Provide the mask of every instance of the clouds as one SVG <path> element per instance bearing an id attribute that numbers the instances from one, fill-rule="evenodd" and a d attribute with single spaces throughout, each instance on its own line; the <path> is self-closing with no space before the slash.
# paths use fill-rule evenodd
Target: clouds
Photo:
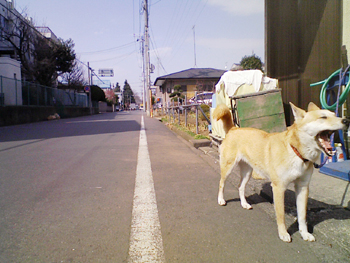
<path id="1" fill-rule="evenodd" d="M 239 16 L 244 16 L 257 14 L 261 14 L 264 10 L 264 0 L 208 0 L 208 5 L 220 7 L 223 11 Z"/>

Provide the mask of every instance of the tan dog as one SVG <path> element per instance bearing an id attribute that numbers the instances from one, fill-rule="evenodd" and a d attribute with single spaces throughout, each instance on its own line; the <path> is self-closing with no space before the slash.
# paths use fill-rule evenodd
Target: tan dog
<path id="1" fill-rule="evenodd" d="M 242 207 L 246 209 L 251 209 L 245 198 L 245 187 L 251 176 L 253 170 L 263 178 L 270 179 L 272 183 L 274 205 L 277 219 L 278 231 L 280 239 L 286 242 L 290 242 L 291 238 L 285 226 L 284 203 L 284 194 L 290 182 L 295 184 L 296 201 L 299 227 L 299 231 L 303 239 L 309 241 L 315 241 L 314 236 L 308 232 L 306 221 L 307 204 L 309 189 L 309 184 L 314 167 L 313 163 L 319 160 L 322 151 L 327 155 L 334 155 L 330 142 L 330 135 L 335 131 L 344 128 L 349 124 L 349 120 L 336 117 L 334 113 L 327 110 L 322 110 L 313 103 L 308 104 L 308 113 L 290 103 L 295 119 L 295 123 L 282 133 L 269 133 L 253 128 L 236 128 L 233 123 L 231 113 L 227 106 L 223 104 L 218 106 L 213 113 L 214 119 L 223 121 L 226 136 L 220 148 L 220 156 L 221 178 L 219 188 L 218 201 L 219 205 L 227 205 L 223 195 L 225 180 L 234 168 L 239 168 L 241 176 L 241 182 L 239 188 L 239 194 Z"/>
<path id="2" fill-rule="evenodd" d="M 49 115 L 47 119 L 49 120 L 53 120 L 60 119 L 60 116 L 56 113 L 52 115 Z"/>

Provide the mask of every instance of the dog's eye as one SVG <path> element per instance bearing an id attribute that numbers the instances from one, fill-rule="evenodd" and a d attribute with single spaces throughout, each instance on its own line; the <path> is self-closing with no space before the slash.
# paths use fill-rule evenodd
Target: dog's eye
<path id="1" fill-rule="evenodd" d="M 322 116 L 321 119 L 327 119 L 327 116 Z"/>

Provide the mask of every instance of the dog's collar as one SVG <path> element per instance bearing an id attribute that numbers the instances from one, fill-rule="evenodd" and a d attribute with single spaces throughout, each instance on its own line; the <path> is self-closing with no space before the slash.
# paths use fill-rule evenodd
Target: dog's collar
<path id="1" fill-rule="evenodd" d="M 303 160 L 303 162 L 308 162 L 309 160 L 302 157 L 302 156 L 298 150 L 292 145 L 290 144 L 291 147 L 295 153 L 299 158 Z"/>

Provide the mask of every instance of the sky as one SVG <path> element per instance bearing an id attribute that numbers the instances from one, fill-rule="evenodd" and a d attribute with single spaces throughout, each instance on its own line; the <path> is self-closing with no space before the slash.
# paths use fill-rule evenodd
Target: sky
<path id="1" fill-rule="evenodd" d="M 185 70 L 191 68 L 205 68 L 228 69 L 235 63 L 239 63 L 243 56 L 255 54 L 264 61 L 264 0 L 149 0 L 149 14 L 150 60 L 155 68 L 150 78 L 153 84 L 157 77 Z M 143 65 L 141 44 L 144 37 L 144 12 L 142 7 L 145 1 L 139 0 L 13 0 L 18 11 L 32 18 L 36 26 L 48 26 L 56 36 L 64 40 L 72 39 L 75 45 L 74 49 L 79 60 L 86 65 L 88 61 L 97 74 L 98 69 L 114 69 L 114 77 L 100 79 L 110 81 L 113 86 L 118 82 L 122 88 L 126 79 L 134 92 L 140 95 L 143 89 L 143 78 L 142 69 Z"/>

